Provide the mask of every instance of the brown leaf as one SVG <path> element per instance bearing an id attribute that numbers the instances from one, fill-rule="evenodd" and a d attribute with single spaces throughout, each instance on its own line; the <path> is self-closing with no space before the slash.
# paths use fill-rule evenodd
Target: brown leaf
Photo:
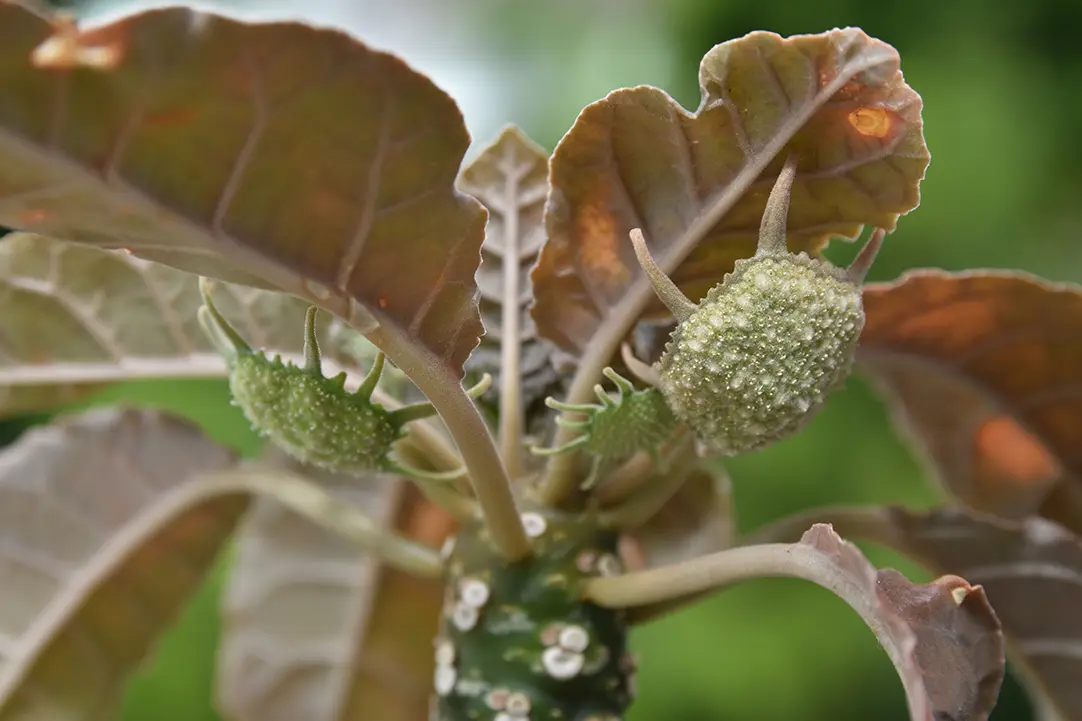
<path id="1" fill-rule="evenodd" d="M 427 360 L 457 378 L 482 331 L 474 283 L 486 214 L 477 202 L 455 191 L 454 183 L 468 139 L 459 110 L 446 94 L 394 56 L 371 50 L 343 33 L 292 23 L 248 24 L 179 7 L 145 12 L 84 33 L 36 14 L 18 1 L 0 0 L 0 224 L 90 245 L 128 249 L 140 256 L 195 273 L 276 287 L 318 303 L 369 334 L 380 326 L 417 344 Z"/>
<path id="2" fill-rule="evenodd" d="M 238 538 L 238 552 L 223 600 L 224 625 L 219 664 L 218 694 L 223 712 L 233 721 L 291 721 L 304 718 L 308 721 L 423 721 L 426 717 L 433 666 L 432 639 L 437 631 L 441 586 L 380 567 L 378 560 L 359 551 L 352 543 L 264 498 L 260 500 L 245 520 Z M 334 475 L 305 468 L 304 473 L 346 503 L 360 506 L 371 517 L 390 525 L 414 520 L 432 509 L 421 502 L 411 486 Z M 404 530 L 438 545 L 450 529 L 444 518 L 427 517 L 418 528 Z"/>
<path id="3" fill-rule="evenodd" d="M 541 334 L 569 352 L 583 354 L 590 343 L 605 361 L 654 297 L 638 265 L 627 233 L 642 227 L 654 257 L 691 299 L 700 298 L 728 272 L 736 259 L 752 255 L 768 193 L 788 150 L 800 154 L 800 164 L 789 215 L 790 249 L 817 252 L 829 236 L 856 237 L 865 223 L 893 230 L 897 217 L 919 204 L 918 186 L 930 158 L 922 136 L 921 99 L 902 79 L 897 51 L 853 28 L 787 38 L 761 31 L 717 46 L 704 57 L 700 69 L 702 103 L 691 115 L 663 92 L 648 86 L 619 90 L 586 108 L 557 148 L 552 161 L 546 223 L 550 238 L 532 275 L 537 299 L 532 312 Z"/>
<path id="4" fill-rule="evenodd" d="M 512 419 L 528 428 L 531 420 L 548 413 L 543 402 L 560 380 L 552 359 L 554 347 L 539 335 L 527 308 L 533 297 L 529 273 L 546 238 L 543 222 L 543 206 L 547 191 L 548 155 L 515 126 L 508 126 L 462 173 L 457 187 L 479 199 L 490 213 L 477 280 L 480 292 L 480 306 L 486 333 L 466 364 L 467 370 L 476 374 L 491 373 L 494 386 L 485 399 L 498 410 L 502 424 Z M 512 370 L 514 378 L 503 378 L 504 366 Z M 498 403 L 500 393 L 511 396 Z"/>
<path id="5" fill-rule="evenodd" d="M 1048 520 L 1032 517 L 1019 522 L 1005 521 L 991 516 L 971 514 L 956 508 L 917 512 L 898 508 L 888 510 L 885 521 L 889 524 L 890 543 L 941 573 L 958 573 L 985 588 L 1006 633 L 1013 659 L 1023 666 L 1023 680 L 1034 696 L 1035 706 L 1056 712 L 1040 718 L 1082 719 L 1082 539 Z"/>
<path id="6" fill-rule="evenodd" d="M 894 283 L 868 285 L 863 296 L 867 317 L 858 358 L 894 408 L 898 422 L 928 459 L 943 485 L 966 504 L 981 511 L 1016 519 L 1038 511 L 1076 530 L 1082 527 L 1082 330 L 1082 288 L 1057 285 L 1021 273 L 985 271 L 957 273 L 923 270 L 910 273 Z"/>
<path id="7" fill-rule="evenodd" d="M 160 413 L 129 410 L 105 410 L 63 419 L 53 426 L 31 429 L 0 455 L 0 719 L 54 719 L 58 721 L 105 721 L 114 717 L 126 681 L 198 586 L 246 507 L 249 496 L 200 481 L 198 476 L 232 466 L 235 457 L 189 424 Z"/>
<path id="8" fill-rule="evenodd" d="M 799 545 L 811 546 L 822 555 L 823 565 L 814 570 L 859 612 L 874 630 L 896 666 L 906 690 L 911 717 L 916 721 L 977 721 L 987 718 L 996 702 L 1004 673 L 1004 645 L 1000 625 L 980 586 L 971 586 L 959 576 L 943 576 L 926 585 L 914 585 L 892 568 L 876 571 L 856 547 L 840 538 L 828 525 L 817 524 L 804 534 Z"/>
<path id="9" fill-rule="evenodd" d="M 49 409 L 72 401 L 106 383 L 143 378 L 225 377 L 227 366 L 196 323 L 196 311 L 202 303 L 196 276 L 128 254 L 62 242 L 39 236 L 17 233 L 0 240 L 0 339 L 0 416 Z M 301 361 L 304 313 L 309 303 L 286 294 L 225 283 L 215 283 L 214 296 L 223 313 L 253 346 Z M 370 344 L 340 320 L 323 316 L 319 325 L 320 346 L 330 371 L 357 370 L 357 360 Z"/>
<path id="10" fill-rule="evenodd" d="M 632 568 L 652 568 L 709 554 L 732 546 L 734 537 L 734 520 L 732 510 L 731 483 L 727 474 L 721 469 L 702 468 L 692 473 L 673 497 L 650 521 L 628 534 L 622 541 L 622 555 Z"/>

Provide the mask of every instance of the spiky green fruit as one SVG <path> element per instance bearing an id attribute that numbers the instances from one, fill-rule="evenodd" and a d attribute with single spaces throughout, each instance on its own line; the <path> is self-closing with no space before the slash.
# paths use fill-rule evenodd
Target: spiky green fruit
<path id="1" fill-rule="evenodd" d="M 483 524 L 467 524 L 448 548 L 446 594 L 440 633 L 435 644 L 435 708 L 431 718 L 441 721 L 499 720 L 608 721 L 619 719 L 632 700 L 635 663 L 627 647 L 628 624 L 624 613 L 583 601 L 583 583 L 590 578 L 622 572 L 616 553 L 617 533 L 601 531 L 585 519 L 528 511 L 522 521 L 533 541 L 533 554 L 523 561 L 509 565 L 493 546 Z"/>
<path id="2" fill-rule="evenodd" d="M 232 366 L 228 381 L 234 399 L 254 428 L 296 459 L 332 471 L 358 473 L 371 470 L 384 470 L 391 446 L 402 434 L 402 427 L 394 423 L 390 412 L 382 406 L 344 388 L 345 374 L 332 378 L 256 353 L 238 355 Z"/>
<path id="3" fill-rule="evenodd" d="M 764 212 L 757 251 L 754 257 L 737 261 L 733 271 L 697 305 L 688 300 L 652 259 L 640 231 L 631 231 L 636 253 L 655 290 L 679 321 L 657 367 L 658 384 L 674 415 L 714 452 L 729 455 L 755 450 L 795 434 L 819 412 L 829 394 L 843 384 L 851 370 L 864 320 L 860 286 L 885 235 L 878 229 L 849 269 L 839 269 L 826 261 L 787 251 L 786 218 L 797 165 L 791 156 L 780 173 Z"/>
<path id="4" fill-rule="evenodd" d="M 673 435 L 677 423 L 662 393 L 655 388 L 636 390 L 633 384 L 607 366 L 602 373 L 616 385 L 618 393 L 614 399 L 599 383 L 594 390 L 601 404 L 568 404 L 547 398 L 546 405 L 571 415 L 583 415 L 584 419 L 578 420 L 561 417 L 556 420 L 558 424 L 581 432 L 575 439 L 561 446 L 546 449 L 534 448 L 535 454 L 548 455 L 580 449 L 591 458 L 590 471 L 581 485 L 585 490 L 592 487 L 603 472 L 628 459 L 641 450 L 648 452 L 660 463 L 659 450 L 661 445 Z"/>
<path id="5" fill-rule="evenodd" d="M 710 292 L 697 310 L 677 326 L 660 361 L 661 389 L 675 416 L 685 422 L 707 446 L 718 453 L 735 454 L 757 449 L 796 433 L 815 415 L 831 392 L 841 386 L 850 372 L 864 320 L 861 293 L 841 269 L 803 254 L 764 255 L 736 262 L 735 270 Z"/>

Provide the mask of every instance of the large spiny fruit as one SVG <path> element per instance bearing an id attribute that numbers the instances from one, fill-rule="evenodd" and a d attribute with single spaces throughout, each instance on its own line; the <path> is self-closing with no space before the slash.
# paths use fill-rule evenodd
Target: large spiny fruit
<path id="1" fill-rule="evenodd" d="M 727 456 L 755 450 L 795 434 L 819 411 L 828 395 L 842 385 L 850 373 L 864 319 L 860 286 L 885 233 L 878 229 L 849 269 L 841 269 L 824 260 L 789 252 L 786 243 L 786 219 L 796 164 L 792 157 L 783 168 L 766 204 L 756 255 L 736 262 L 734 270 L 697 305 L 688 300 L 652 260 L 640 231 L 631 231 L 636 253 L 659 296 L 679 321 L 659 362 L 660 387 L 674 415 L 689 426 L 710 450 Z"/>

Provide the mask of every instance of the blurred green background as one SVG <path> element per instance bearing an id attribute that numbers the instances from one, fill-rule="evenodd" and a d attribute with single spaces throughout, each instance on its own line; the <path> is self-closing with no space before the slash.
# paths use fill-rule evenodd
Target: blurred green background
<path id="1" fill-rule="evenodd" d="M 217 3 L 218 7 L 256 15 L 300 17 L 346 27 L 376 46 L 400 52 L 460 100 L 471 130 L 482 143 L 507 121 L 516 123 L 551 150 L 583 106 L 619 86 L 650 84 L 664 88 L 689 109 L 698 104 L 697 65 L 712 45 L 761 28 L 787 35 L 855 25 L 899 48 L 906 80 L 923 95 L 927 141 L 933 156 L 918 210 L 901 220 L 872 272 L 881 281 L 918 266 L 1019 268 L 1056 280 L 1082 282 L 1082 135 L 1077 130 L 1082 111 L 1082 53 L 1076 44 L 1082 6 L 1077 0 L 990 3 L 973 0 L 911 0 L 905 3 L 785 0 L 681 0 L 421 1 L 378 3 L 361 0 L 278 2 Z M 770 580 L 746 584 L 698 607 L 635 631 L 634 645 L 641 655 L 638 701 L 630 721 L 844 719 L 906 719 L 903 693 L 886 656 L 855 614 L 826 591 L 793 581 Z M 927 473 L 891 430 L 887 411 L 857 378 L 799 438 L 730 462 L 742 531 L 794 511 L 829 502 L 933 504 L 937 494 Z M 220 574 L 212 579 L 133 685 L 123 716 L 125 721 L 212 721 L 211 697 Z M 93 402 L 130 401 L 163 406 L 204 423 L 215 436 L 249 452 L 258 445 L 219 382 L 143 383 L 115 388 Z M 1022 721 L 1033 717 L 1021 690 L 1009 680 L 994 721 Z M 880 550 L 867 548 L 873 561 L 925 578 L 911 563 Z M 67 3 L 90 15 L 119 8 L 117 3 Z M 9 441 L 31 418 L 0 426 L 0 442 Z M 834 259 L 846 258 L 853 247 L 832 247 Z"/>

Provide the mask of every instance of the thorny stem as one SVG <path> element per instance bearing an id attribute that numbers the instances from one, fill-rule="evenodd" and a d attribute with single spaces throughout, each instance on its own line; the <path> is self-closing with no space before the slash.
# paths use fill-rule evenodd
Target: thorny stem
<path id="1" fill-rule="evenodd" d="M 607 313 L 608 321 L 601 326 L 584 348 L 565 401 L 571 403 L 587 403 L 602 369 L 608 364 L 654 294 L 649 280 L 643 275 L 630 285 L 621 299 Z M 732 183 L 705 205 L 703 211 L 666 251 L 659 265 L 660 270 L 669 275 L 677 267 L 742 196 L 791 138 L 791 134 L 782 132 L 751 158 Z M 540 501 L 551 506 L 561 506 L 573 495 L 577 487 L 575 454 L 563 454 L 551 458 L 538 495 Z M 835 92 L 847 81 L 848 75 L 839 75 L 817 94 L 823 101 L 809 104 L 789 120 L 788 125 L 803 124 Z M 563 445 L 571 439 L 571 432 L 561 428 L 552 445 Z"/>
<path id="2" fill-rule="evenodd" d="M 391 567 L 418 577 L 427 578 L 441 578 L 443 571 L 438 553 L 432 548 L 402 537 L 385 528 L 354 506 L 331 494 L 305 478 L 279 469 L 270 469 L 254 464 L 243 469 L 220 473 L 223 487 L 241 487 L 251 492 L 270 497 L 296 512 L 354 542 L 362 549 L 377 556 Z"/>
<path id="3" fill-rule="evenodd" d="M 395 326 L 383 324 L 367 333 L 370 340 L 385 352 L 416 385 L 438 411 L 460 452 L 495 547 L 508 562 L 515 562 L 529 555 L 531 547 L 513 496 L 509 479 L 493 439 L 479 411 L 458 380 L 436 359 L 403 336 Z"/>
<path id="4" fill-rule="evenodd" d="M 652 482 L 640 487 L 638 491 L 626 498 L 619 504 L 598 514 L 598 524 L 605 528 L 631 529 L 639 527 L 647 522 L 676 494 L 686 481 L 689 475 L 699 465 L 699 459 L 695 451 L 695 438 L 690 432 L 684 431 L 675 443 L 665 462 L 666 470 L 659 476 L 655 476 Z"/>
<path id="5" fill-rule="evenodd" d="M 501 359 L 498 438 L 500 451 L 512 480 L 523 477 L 525 467 L 523 456 L 523 438 L 525 422 L 522 395 L 520 363 L 521 347 L 518 341 L 520 334 L 520 317 L 519 220 L 516 203 L 518 195 L 518 175 L 509 172 L 505 186 L 504 208 L 510 209 L 504 214 L 503 261 L 503 312 L 501 318 Z"/>

